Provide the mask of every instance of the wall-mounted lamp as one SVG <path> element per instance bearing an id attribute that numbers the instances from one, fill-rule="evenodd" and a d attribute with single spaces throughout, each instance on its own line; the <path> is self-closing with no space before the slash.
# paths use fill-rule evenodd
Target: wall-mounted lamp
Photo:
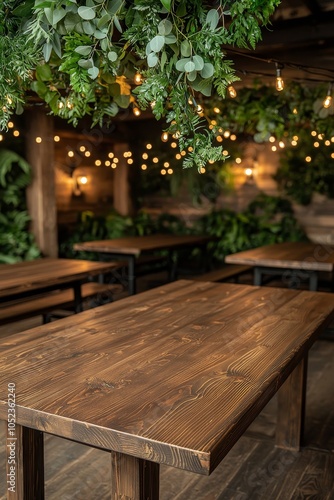
<path id="1" fill-rule="evenodd" d="M 73 176 L 73 194 L 76 196 L 81 196 L 82 194 L 82 186 L 86 185 L 88 181 L 88 178 L 85 176 Z"/>

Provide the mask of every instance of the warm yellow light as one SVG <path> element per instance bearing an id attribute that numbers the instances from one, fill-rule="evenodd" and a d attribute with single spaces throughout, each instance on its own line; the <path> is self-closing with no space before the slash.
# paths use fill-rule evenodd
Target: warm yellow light
<path id="1" fill-rule="evenodd" d="M 179 153 L 175 155 L 175 158 L 178 160 L 182 159 L 181 158 L 181 153 L 180 155 Z"/>
<path id="2" fill-rule="evenodd" d="M 312 132 L 311 130 L 311 135 L 315 137 L 317 134 L 317 133 L 314 129 Z"/>
<path id="3" fill-rule="evenodd" d="M 163 166 L 166 168 L 168 168 L 170 166 L 169 162 L 164 162 Z"/>
<path id="4" fill-rule="evenodd" d="M 274 145 L 275 146 L 271 146 L 273 147 L 271 148 L 273 152 L 276 152 L 277 151 L 277 147 Z"/>
<path id="5" fill-rule="evenodd" d="M 246 168 L 244 171 L 245 175 L 248 177 L 252 176 L 253 172 L 253 169 L 251 168 Z"/>
<path id="6" fill-rule="evenodd" d="M 237 157 L 235 160 L 236 163 L 239 164 L 243 161 L 242 160 L 240 157 Z"/>
<path id="7" fill-rule="evenodd" d="M 148 155 L 146 152 L 142 154 L 142 158 L 145 160 L 148 159 Z"/>
<path id="8" fill-rule="evenodd" d="M 292 146 L 297 146 L 298 142 L 294 140 L 292 140 L 291 143 Z"/>
<path id="9" fill-rule="evenodd" d="M 306 162 L 311 162 L 312 160 L 313 159 L 309 156 L 308 155 L 305 159 Z"/>
<path id="10" fill-rule="evenodd" d="M 20 133 L 18 130 L 14 130 L 13 133 L 14 137 L 19 137 Z"/>
<path id="11" fill-rule="evenodd" d="M 171 136 L 175 139 L 179 139 L 180 135 L 180 133 L 181 132 L 177 131 Z"/>
<path id="12" fill-rule="evenodd" d="M 324 138 L 324 134 L 318 134 L 318 138 L 319 140 L 323 140 Z"/>
<path id="13" fill-rule="evenodd" d="M 168 174 L 172 174 L 173 173 L 173 169 L 171 168 L 170 167 L 167 171 Z"/>
<path id="14" fill-rule="evenodd" d="M 85 176 L 79 176 L 78 179 L 78 183 L 83 185 L 87 184 L 88 180 L 89 179 Z"/>
<path id="15" fill-rule="evenodd" d="M 275 143 L 276 138 L 274 136 L 270 136 L 269 138 L 269 142 L 273 143 L 274 141 Z"/>
<path id="16" fill-rule="evenodd" d="M 98 158 L 95 162 L 96 167 L 97 166 L 101 166 L 102 163 L 100 159 L 99 161 Z"/>
<path id="17" fill-rule="evenodd" d="M 138 71 L 134 76 L 134 82 L 136 85 L 140 85 L 141 84 L 143 80 L 142 76 Z"/>
<path id="18" fill-rule="evenodd" d="M 8 128 L 13 128 L 14 127 L 14 123 L 11 121 L 9 121 L 8 124 Z"/>
<path id="19" fill-rule="evenodd" d="M 59 142 L 60 141 L 60 137 L 57 135 L 55 135 L 54 138 L 54 142 Z"/>
<path id="20" fill-rule="evenodd" d="M 86 149 L 85 146 L 80 146 L 79 149 L 80 152 L 85 152 Z"/>
<path id="21" fill-rule="evenodd" d="M 153 163 L 158 163 L 159 161 L 158 157 L 155 157 L 152 159 Z"/>
<path id="22" fill-rule="evenodd" d="M 3 141 L 3 136 L 4 135 L 0 134 L 0 142 Z"/>
<path id="23" fill-rule="evenodd" d="M 228 130 L 226 130 L 223 135 L 224 135 L 225 138 L 229 138 L 230 136 L 230 131 Z"/>
<path id="24" fill-rule="evenodd" d="M 58 109 L 62 109 L 64 107 L 64 103 L 61 101 L 59 101 L 57 107 L 58 105 Z"/>
<path id="25" fill-rule="evenodd" d="M 334 158 L 334 153 L 332 153 L 331 156 L 331 158 Z"/>
<path id="26" fill-rule="evenodd" d="M 222 154 L 225 156 L 228 156 L 229 154 L 228 150 L 223 150 Z"/>
<path id="27" fill-rule="evenodd" d="M 90 157 L 91 155 L 90 151 L 85 151 L 84 156 L 86 157 Z"/>
<path id="28" fill-rule="evenodd" d="M 209 160 L 208 161 L 209 164 L 214 164 L 214 160 L 211 159 Z"/>
<path id="29" fill-rule="evenodd" d="M 205 167 L 201 167 L 199 171 L 199 173 L 204 174 L 206 171 Z"/>
<path id="30" fill-rule="evenodd" d="M 334 136 L 332 137 L 331 138 L 331 142 L 334 142 Z"/>
<path id="31" fill-rule="evenodd" d="M 111 164 L 112 163 L 108 160 L 105 161 L 105 166 L 108 166 L 108 168 Z"/>
<path id="32" fill-rule="evenodd" d="M 218 135 L 216 138 L 217 142 L 222 142 L 223 140 L 222 136 Z"/>
<path id="33" fill-rule="evenodd" d="M 200 114 L 203 113 L 203 107 L 201 105 L 197 105 L 196 111 L 198 111 L 196 112 Z"/>
<path id="34" fill-rule="evenodd" d="M 151 102 L 150 105 L 151 109 L 154 109 L 156 104 L 156 101 L 155 100 Z"/>
<path id="35" fill-rule="evenodd" d="M 176 148 L 177 147 L 177 143 L 175 142 L 173 142 L 169 145 L 173 148 Z"/>
<path id="36" fill-rule="evenodd" d="M 189 146 L 188 149 L 189 152 L 192 152 L 193 150 L 192 146 Z"/>
<path id="37" fill-rule="evenodd" d="M 213 110 L 216 114 L 219 114 L 220 113 L 220 109 L 218 107 L 214 107 Z"/>
<path id="38" fill-rule="evenodd" d="M 41 143 L 42 142 L 42 138 L 40 137 L 36 137 L 35 139 L 36 143 Z"/>
<path id="39" fill-rule="evenodd" d="M 318 143 L 320 142 L 315 141 L 317 142 L 314 142 L 313 146 L 314 144 L 314 147 L 318 148 L 320 144 Z"/>
<path id="40" fill-rule="evenodd" d="M 298 114 L 298 111 L 295 107 L 293 110 L 293 114 L 296 114 L 294 115 Z"/>
<path id="41" fill-rule="evenodd" d="M 280 148 L 284 148 L 285 147 L 285 143 L 283 141 L 279 141 L 279 146 Z"/>
<path id="42" fill-rule="evenodd" d="M 235 141 L 237 138 L 238 137 L 234 134 L 233 133 L 230 137 L 231 142 L 232 141 Z"/>
<path id="43" fill-rule="evenodd" d="M 299 138 L 296 134 L 294 137 L 293 135 L 293 140 L 296 141 L 300 140 L 299 139 Z"/>
<path id="44" fill-rule="evenodd" d="M 231 84 L 227 89 L 231 98 L 235 98 L 237 97 L 237 93 L 235 89 Z"/>
<path id="45" fill-rule="evenodd" d="M 111 165 L 111 168 L 115 169 L 117 167 L 117 163 L 113 162 Z"/>
<path id="46" fill-rule="evenodd" d="M 133 113 L 135 116 L 139 116 L 141 115 L 141 111 L 138 107 L 134 107 L 133 109 Z"/>
<path id="47" fill-rule="evenodd" d="M 148 143 L 147 145 L 146 143 L 146 149 L 150 150 L 151 148 L 152 150 L 152 144 Z"/>
<path id="48" fill-rule="evenodd" d="M 71 149 L 70 151 L 67 152 L 69 153 L 67 153 L 69 157 L 74 157 L 74 153 Z"/>
<path id="49" fill-rule="evenodd" d="M 141 167 L 142 170 L 146 170 L 147 169 L 147 165 L 146 164 L 142 164 Z"/>
<path id="50" fill-rule="evenodd" d="M 329 145 L 331 144 L 329 140 L 327 140 L 323 143 L 327 146 L 331 146 Z"/>
<path id="51" fill-rule="evenodd" d="M 161 170 L 161 175 L 166 175 L 166 170 L 164 169 Z"/>
<path id="52" fill-rule="evenodd" d="M 69 109 L 73 109 L 73 103 L 69 100 L 67 100 L 66 103 L 67 108 Z"/>
<path id="53" fill-rule="evenodd" d="M 282 91 L 284 88 L 284 83 L 283 79 L 281 75 L 281 71 L 282 67 L 277 63 L 276 64 L 276 83 L 275 83 L 277 92 L 278 91 Z"/>
<path id="54" fill-rule="evenodd" d="M 119 159 L 115 157 L 113 160 L 113 162 L 117 164 L 119 161 Z"/>
<path id="55" fill-rule="evenodd" d="M 164 142 L 167 142 L 169 137 L 169 134 L 167 132 L 163 132 L 161 136 L 161 140 Z"/>
<path id="56" fill-rule="evenodd" d="M 109 151 L 108 157 L 111 159 L 114 157 L 114 153 L 110 152 Z"/>
<path id="57" fill-rule="evenodd" d="M 181 153 L 181 156 L 185 156 L 186 155 L 186 151 L 182 150 L 184 151 L 181 151 L 180 155 Z"/>
<path id="58" fill-rule="evenodd" d="M 332 102 L 332 97 L 331 95 L 327 95 L 323 102 L 323 106 L 326 110 L 327 109 L 331 106 Z"/>
<path id="59" fill-rule="evenodd" d="M 211 120 L 211 125 L 216 126 L 217 125 L 217 121 L 215 120 Z"/>
<path id="60" fill-rule="evenodd" d="M 132 158 L 128 158 L 127 161 L 127 162 L 129 165 L 133 164 L 133 159 Z"/>

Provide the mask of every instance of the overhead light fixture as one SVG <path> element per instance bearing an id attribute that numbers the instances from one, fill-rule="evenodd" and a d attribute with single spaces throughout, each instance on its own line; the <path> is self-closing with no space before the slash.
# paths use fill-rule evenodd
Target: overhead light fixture
<path id="1" fill-rule="evenodd" d="M 275 63 L 276 67 L 276 84 L 275 82 L 276 90 L 278 91 L 282 91 L 284 88 L 284 83 L 283 79 L 281 75 L 281 70 L 283 69 L 283 65 L 279 64 L 280 63 Z"/>

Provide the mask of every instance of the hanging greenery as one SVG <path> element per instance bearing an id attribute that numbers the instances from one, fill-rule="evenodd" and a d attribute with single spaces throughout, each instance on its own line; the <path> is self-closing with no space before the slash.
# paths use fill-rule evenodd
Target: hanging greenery
<path id="1" fill-rule="evenodd" d="M 4 130 L 12 112 L 22 112 L 24 102 L 34 93 L 46 102 L 53 114 L 60 116 L 75 124 L 85 115 L 92 115 L 92 124 L 101 124 L 115 116 L 121 109 L 136 105 L 146 110 L 150 105 L 156 118 L 166 118 L 169 132 L 179 139 L 180 150 L 188 150 L 183 165 L 202 167 L 210 160 L 215 161 L 223 159 L 221 146 L 211 146 L 216 131 L 207 129 L 197 102 L 197 95 L 209 96 L 215 91 L 224 99 L 227 86 L 238 79 L 233 68 L 233 62 L 226 58 L 221 46 L 234 46 L 254 49 L 261 36 L 261 27 L 266 25 L 281 0 L 222 0 L 215 2 L 200 0 L 84 0 L 3 0 L 0 6 L 0 47 L 1 55 L 0 88 L 1 101 L 0 114 L 0 128 Z M 133 89 L 133 79 L 137 72 L 143 82 Z"/>

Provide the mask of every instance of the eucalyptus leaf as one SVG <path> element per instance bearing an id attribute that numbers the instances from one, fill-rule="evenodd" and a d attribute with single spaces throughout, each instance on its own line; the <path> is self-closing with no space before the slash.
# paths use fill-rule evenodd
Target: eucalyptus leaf
<path id="1" fill-rule="evenodd" d="M 147 57 L 147 63 L 149 67 L 155 67 L 157 64 L 159 60 L 157 54 L 153 52 L 151 52 Z"/>
<path id="2" fill-rule="evenodd" d="M 89 21 L 83 21 L 82 24 L 84 31 L 85 34 L 89 35 L 93 35 L 94 32 L 96 28 L 94 24 Z"/>
<path id="3" fill-rule="evenodd" d="M 91 58 L 89 59 L 81 59 L 78 61 L 78 65 L 83 68 L 86 69 L 90 69 L 94 67 L 94 63 L 92 59 Z"/>
<path id="4" fill-rule="evenodd" d="M 216 9 L 212 9 L 208 11 L 206 18 L 206 24 L 208 24 L 209 25 L 211 30 L 214 31 L 218 25 L 219 21 L 219 15 Z"/>
<path id="5" fill-rule="evenodd" d="M 165 38 L 165 43 L 170 45 L 176 43 L 177 41 L 177 39 L 175 35 L 171 33 L 171 34 L 166 35 Z"/>
<path id="6" fill-rule="evenodd" d="M 158 26 L 158 33 L 163 36 L 165 36 L 171 33 L 173 28 L 173 24 L 167 19 L 165 19 L 161 21 Z"/>
<path id="7" fill-rule="evenodd" d="M 184 71 L 188 73 L 190 73 L 196 69 L 195 66 L 194 62 L 190 60 L 190 61 L 187 62 L 184 67 Z"/>
<path id="8" fill-rule="evenodd" d="M 53 37 L 51 43 L 52 43 L 52 47 L 54 51 L 60 59 L 62 57 L 62 53 L 60 37 L 58 33 L 56 32 L 54 32 Z"/>
<path id="9" fill-rule="evenodd" d="M 118 17 L 115 14 L 113 21 L 114 19 L 114 24 L 119 32 L 122 33 L 123 31 L 123 30 Z"/>
<path id="10" fill-rule="evenodd" d="M 78 14 L 82 19 L 87 20 L 91 20 L 95 18 L 96 17 L 96 13 L 95 10 L 91 7 L 84 6 L 80 6 L 78 9 Z"/>
<path id="11" fill-rule="evenodd" d="M 184 57 L 189 57 L 191 54 L 192 50 L 190 42 L 187 40 L 183 40 L 185 41 L 182 41 L 180 46 L 181 54 Z"/>
<path id="12" fill-rule="evenodd" d="M 53 16 L 52 25 L 55 25 L 60 21 L 66 16 L 66 10 L 63 8 L 56 8 L 53 12 Z"/>
<path id="13" fill-rule="evenodd" d="M 160 65 L 161 69 L 162 70 L 163 70 L 167 61 L 167 54 L 164 50 L 161 55 Z"/>
<path id="14" fill-rule="evenodd" d="M 187 74 L 187 79 L 192 82 L 195 81 L 195 80 L 197 76 L 197 72 L 198 71 L 194 70 L 188 73 Z"/>
<path id="15" fill-rule="evenodd" d="M 109 14 L 113 17 L 119 10 L 123 4 L 124 0 L 112 0 L 114 1 L 109 1 L 107 5 L 107 10 Z"/>
<path id="16" fill-rule="evenodd" d="M 202 57 L 198 55 L 194 55 L 192 58 L 192 62 L 193 61 L 195 65 L 195 68 L 197 71 L 201 71 L 204 67 L 204 61 Z"/>
<path id="17" fill-rule="evenodd" d="M 173 0 L 160 0 L 161 3 L 165 9 L 169 12 L 171 11 L 171 1 Z"/>
<path id="18" fill-rule="evenodd" d="M 150 46 L 152 51 L 157 53 L 158 52 L 162 49 L 165 43 L 165 39 L 164 36 L 158 35 L 156 35 L 150 42 Z"/>
<path id="19" fill-rule="evenodd" d="M 204 66 L 200 73 L 202 77 L 202 78 L 207 79 L 205 78 L 210 78 L 213 76 L 214 72 L 214 66 L 210 63 L 204 63 Z"/>
<path id="20" fill-rule="evenodd" d="M 79 23 L 80 23 L 81 19 L 78 15 L 73 13 L 68 13 L 64 20 L 64 26 L 67 31 L 67 33 L 73 32 Z"/>
<path id="21" fill-rule="evenodd" d="M 189 58 L 184 58 L 177 61 L 175 66 L 178 71 L 184 72 L 185 70 L 185 65 L 192 60 Z"/>
<path id="22" fill-rule="evenodd" d="M 107 37 L 107 30 L 102 30 L 104 31 L 100 30 L 97 29 L 95 30 L 93 35 L 96 39 L 101 40 Z"/>
<path id="23" fill-rule="evenodd" d="M 92 51 L 92 47 L 90 46 L 79 46 L 75 48 L 75 52 L 79 54 L 84 56 L 88 56 L 91 52 Z"/>
<path id="24" fill-rule="evenodd" d="M 46 17 L 48 22 L 52 25 L 53 23 L 53 9 L 46 7 L 48 8 L 44 8 L 44 13 Z"/>
<path id="25" fill-rule="evenodd" d="M 97 24 L 97 28 L 100 29 L 102 28 L 110 22 L 111 18 L 110 14 L 109 13 L 105 13 L 98 21 Z"/>
<path id="26" fill-rule="evenodd" d="M 99 69 L 95 66 L 92 66 L 94 67 L 88 69 L 87 72 L 91 79 L 95 79 L 97 78 L 99 73 Z"/>
<path id="27" fill-rule="evenodd" d="M 111 62 L 115 62 L 117 60 L 118 56 L 119 55 L 115 52 L 113 51 L 109 51 L 111 52 L 108 52 L 108 58 Z"/>

